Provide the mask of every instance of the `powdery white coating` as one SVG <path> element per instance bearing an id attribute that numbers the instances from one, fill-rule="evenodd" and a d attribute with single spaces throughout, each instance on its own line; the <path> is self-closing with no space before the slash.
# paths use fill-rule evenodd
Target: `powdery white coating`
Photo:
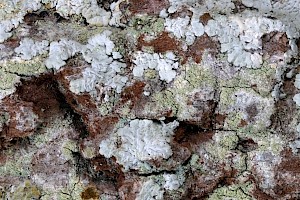
<path id="1" fill-rule="evenodd" d="M 298 89 L 300 89 L 300 74 L 297 74 L 295 79 L 294 86 Z M 295 102 L 299 107 L 300 105 L 300 93 L 296 94 L 295 94 L 293 98 L 293 102 L 294 100 Z"/>
<path id="2" fill-rule="evenodd" d="M 295 94 L 293 98 L 293 101 L 298 105 L 296 106 L 300 106 L 300 93 L 296 94 Z"/>
<path id="3" fill-rule="evenodd" d="M 187 44 L 190 45 L 194 43 L 196 37 L 204 34 L 204 27 L 202 23 L 197 19 L 192 18 L 190 21 L 190 18 L 187 16 L 184 18 L 179 17 L 174 19 L 166 18 L 165 26 L 167 31 L 173 33 L 178 39 L 183 38 L 185 38 Z"/>
<path id="4" fill-rule="evenodd" d="M 155 123 L 151 120 L 140 120 L 137 119 L 130 121 L 129 125 L 119 129 L 116 133 L 113 134 L 108 138 L 104 140 L 100 143 L 100 154 L 104 155 L 107 158 L 114 156 L 119 164 L 123 165 L 126 172 L 130 169 L 134 169 L 141 170 L 141 167 L 148 165 L 144 161 L 161 158 L 165 159 L 169 158 L 172 154 L 172 150 L 169 144 L 174 130 L 179 124 L 177 121 L 172 122 L 167 124 L 161 123 L 162 124 Z M 120 138 L 120 142 L 118 142 L 118 138 Z M 116 144 L 119 143 L 120 145 Z"/>
<path id="5" fill-rule="evenodd" d="M 300 74 L 297 74 L 295 79 L 294 86 L 298 89 L 300 89 Z"/>
<path id="6" fill-rule="evenodd" d="M 185 179 L 179 178 L 177 174 L 164 174 L 163 176 L 165 180 L 164 188 L 168 190 L 175 190 L 179 189 L 182 184 L 183 184 L 184 180 Z"/>
<path id="7" fill-rule="evenodd" d="M 296 139 L 296 140 L 290 143 L 289 145 L 292 150 L 293 154 L 297 155 L 298 153 L 299 151 L 300 153 L 300 139 Z"/>
<path id="8" fill-rule="evenodd" d="M 259 95 L 241 90 L 236 92 L 235 92 L 232 98 L 234 99 L 235 103 L 231 106 L 229 110 L 234 110 L 238 112 L 241 112 L 243 119 L 250 121 L 252 123 L 254 127 L 263 124 L 264 127 L 267 127 L 271 125 L 271 116 L 273 113 L 274 106 L 274 102 L 273 98 L 267 98 L 262 97 Z M 249 115 L 249 109 L 251 110 L 250 112 L 256 113 L 252 117 L 250 113 Z"/>
<path id="9" fill-rule="evenodd" d="M 176 72 L 175 69 L 177 69 L 179 65 L 179 63 L 175 60 L 177 60 L 175 55 L 171 52 L 169 52 L 164 55 L 156 53 L 152 54 L 139 51 L 135 53 L 133 63 L 136 65 L 133 69 L 133 75 L 137 77 L 142 77 L 144 73 L 144 70 L 149 69 L 154 69 L 158 71 L 159 73 L 160 79 L 165 81 L 168 83 L 172 81 L 176 76 Z"/>
<path id="10" fill-rule="evenodd" d="M 23 105 L 17 113 L 16 111 L 16 122 L 17 120 L 16 129 L 18 129 L 20 131 L 24 131 L 24 132 L 33 130 L 37 127 L 38 123 L 37 124 L 38 118 L 38 116 L 34 113 L 32 109 L 28 107 L 23 107 Z"/>
<path id="11" fill-rule="evenodd" d="M 126 68 L 126 64 L 122 60 L 122 55 L 117 52 L 113 52 L 114 44 L 109 38 L 110 33 L 112 32 L 106 31 L 102 33 L 96 35 L 89 39 L 87 44 L 82 52 L 84 59 L 89 63 L 91 63 L 91 67 L 86 68 L 82 73 L 82 77 L 78 79 L 74 79 L 70 81 L 70 90 L 76 94 L 83 92 L 90 92 L 94 90 L 96 85 L 102 83 L 106 86 L 116 89 L 116 93 L 120 93 L 122 89 L 125 85 L 128 79 L 127 77 L 119 74 L 122 70 L 122 69 Z"/>
<path id="12" fill-rule="evenodd" d="M 268 151 L 256 151 L 250 153 L 249 157 L 251 160 L 251 165 L 254 165 L 256 172 L 259 176 L 261 178 L 260 185 L 258 185 L 262 188 L 266 188 L 275 187 L 277 182 L 276 179 L 276 174 L 274 168 L 274 167 L 279 165 L 281 161 L 281 157 L 279 155 L 275 155 L 272 153 Z"/>
<path id="13" fill-rule="evenodd" d="M 257 17 L 246 13 L 239 15 L 233 15 L 229 17 L 221 15 L 215 16 L 214 20 L 209 20 L 207 26 L 205 26 L 205 32 L 210 36 L 216 36 L 221 44 L 221 52 L 226 52 L 228 56 L 228 61 L 232 63 L 236 66 L 245 67 L 259 68 L 262 63 L 261 42 L 261 38 L 264 34 L 269 33 L 273 31 L 284 31 L 285 29 L 284 25 L 278 20 L 275 20 L 263 17 Z"/>
<path id="14" fill-rule="evenodd" d="M 40 41 L 35 41 L 29 38 L 25 38 L 20 41 L 20 46 L 16 48 L 15 47 L 15 52 L 20 55 L 21 58 L 25 60 L 29 60 L 38 55 L 40 55 L 46 53 L 48 49 L 49 43 L 47 40 Z"/>
<path id="15" fill-rule="evenodd" d="M 159 184 L 155 183 L 154 180 L 151 179 L 143 183 L 142 187 L 139 193 L 136 198 L 136 200 L 163 200 L 163 196 L 164 192 L 161 188 Z"/>
<path id="16" fill-rule="evenodd" d="M 49 57 L 45 60 L 45 64 L 48 69 L 53 68 L 57 70 L 58 70 L 67 63 L 65 61 L 69 58 L 75 55 L 75 53 L 79 52 L 80 51 L 85 47 L 79 43 L 75 41 L 65 39 L 61 39 L 58 43 L 57 41 L 51 42 L 50 47 Z"/>

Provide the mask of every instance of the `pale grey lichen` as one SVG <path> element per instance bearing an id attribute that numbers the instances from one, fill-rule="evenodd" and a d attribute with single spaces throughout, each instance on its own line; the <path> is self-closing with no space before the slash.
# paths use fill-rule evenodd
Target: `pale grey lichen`
<path id="1" fill-rule="evenodd" d="M 71 0 L 67 1 L 61 0 L 42 0 L 43 3 L 46 4 L 50 5 L 50 7 L 55 8 L 58 13 L 62 16 L 64 17 L 68 17 L 72 15 L 78 15 L 82 14 L 82 16 L 86 18 L 87 23 L 95 25 L 106 26 L 108 25 L 111 14 L 110 12 L 104 10 L 103 8 L 99 7 L 96 0 Z"/>
<path id="2" fill-rule="evenodd" d="M 75 55 L 75 53 L 76 53 L 80 51 L 85 47 L 79 43 L 78 42 L 65 39 L 61 39 L 61 40 L 57 42 L 58 41 L 51 42 L 49 52 L 49 57 L 45 60 L 45 64 L 47 68 L 51 69 L 52 68 L 58 70 L 67 63 L 65 61 L 69 58 Z"/>
<path id="3" fill-rule="evenodd" d="M 108 138 L 104 140 L 100 143 L 100 154 L 104 155 L 107 158 L 114 156 L 119 164 L 123 165 L 123 167 L 126 171 L 130 169 L 136 169 L 142 171 L 146 166 L 147 170 L 151 169 L 149 165 L 145 162 L 148 160 L 155 159 L 165 159 L 169 158 L 172 154 L 172 150 L 169 144 L 171 140 L 172 135 L 174 134 L 174 129 L 180 124 L 176 121 L 167 124 L 161 123 L 162 124 L 156 123 L 150 120 L 140 120 L 136 119 L 131 121 L 130 120 L 130 124 L 124 127 L 119 129 Z M 122 144 L 118 145 L 119 141 Z"/>
<path id="4" fill-rule="evenodd" d="M 196 37 L 200 36 L 204 34 L 204 27 L 202 23 L 200 21 L 193 18 L 190 20 L 191 19 L 187 16 L 183 18 L 179 17 L 174 19 L 166 18 L 165 26 L 167 31 L 173 33 L 178 39 L 183 38 L 185 38 L 187 45 L 189 45 L 193 44 L 196 38 Z"/>
<path id="5" fill-rule="evenodd" d="M 48 49 L 49 42 L 46 40 L 39 41 L 35 41 L 29 38 L 25 38 L 20 41 L 20 46 L 16 48 L 15 47 L 15 52 L 20 55 L 21 58 L 25 60 L 29 60 L 38 55 L 40 55 L 46 53 Z"/>
<path id="6" fill-rule="evenodd" d="M 120 93 L 122 89 L 125 85 L 128 79 L 128 77 L 120 75 L 120 74 L 125 67 L 126 69 L 126 65 L 122 59 L 123 56 L 119 53 L 114 51 L 113 50 L 115 46 L 113 42 L 109 39 L 110 31 L 105 31 L 102 33 L 94 36 L 88 40 L 88 44 L 81 51 L 85 60 L 89 63 L 91 63 L 91 67 L 84 69 L 82 73 L 82 77 L 78 79 L 72 79 L 70 82 L 70 90 L 76 94 L 83 92 L 90 92 L 94 91 L 97 84 L 103 84 L 107 87 L 115 88 L 117 93 Z"/>
<path id="7" fill-rule="evenodd" d="M 174 71 L 178 68 L 179 64 L 175 55 L 171 52 L 167 52 L 165 55 L 156 53 L 152 54 L 139 51 L 135 53 L 133 63 L 136 65 L 133 69 L 133 75 L 136 77 L 142 77 L 144 73 L 145 69 L 154 69 L 158 71 L 159 73 L 160 79 L 167 82 L 168 83 L 172 81 L 176 76 L 176 71 Z"/>
<path id="8" fill-rule="evenodd" d="M 262 17 L 256 16 L 248 13 L 244 13 L 244 14 L 227 17 L 221 15 L 215 16 L 214 20 L 209 20 L 207 26 L 205 26 L 205 32 L 210 36 L 216 36 L 219 40 L 221 44 L 221 52 L 226 52 L 228 56 L 228 61 L 232 63 L 236 66 L 245 67 L 250 67 L 257 68 L 261 66 L 262 62 L 262 55 L 260 51 L 262 49 L 261 44 L 261 38 L 264 34 L 269 33 L 273 31 L 284 31 L 285 29 L 284 25 L 280 21 Z"/>
<path id="9" fill-rule="evenodd" d="M 300 89 L 300 74 L 297 74 L 295 79 L 294 86 L 298 89 Z M 296 94 L 295 94 L 293 98 L 293 99 L 298 106 L 300 106 L 300 93 Z"/>
<path id="10" fill-rule="evenodd" d="M 9 0 L 4 0 L 0 2 L 0 43 L 4 42 L 7 39 L 12 36 L 12 33 L 10 32 L 13 28 L 17 28 L 22 21 L 25 15 L 29 12 L 35 11 L 41 8 L 42 4 L 41 6 L 40 0 L 17 0 L 13 1 Z"/>
<path id="11" fill-rule="evenodd" d="M 153 179 L 147 180 L 149 181 L 144 182 L 139 193 L 136 198 L 136 200 L 163 200 L 163 196 L 164 192 L 161 187 L 158 183 L 155 183 Z"/>
<path id="12" fill-rule="evenodd" d="M 168 190 L 176 190 L 180 188 L 184 182 L 185 180 L 185 178 L 182 174 L 181 176 L 178 174 L 164 174 L 163 177 L 165 181 L 164 188 Z"/>

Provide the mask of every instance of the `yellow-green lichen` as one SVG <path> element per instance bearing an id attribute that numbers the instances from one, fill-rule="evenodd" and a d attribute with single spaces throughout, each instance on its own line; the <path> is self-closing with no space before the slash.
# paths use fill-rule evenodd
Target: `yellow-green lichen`
<path id="1" fill-rule="evenodd" d="M 200 170 L 200 171 L 202 170 L 202 166 L 200 162 L 199 161 L 200 158 L 199 155 L 195 154 L 193 154 L 190 161 L 190 165 L 193 170 Z"/>
<path id="2" fill-rule="evenodd" d="M 210 70 L 201 65 L 194 64 L 192 65 L 186 65 L 180 69 L 182 69 L 181 74 L 175 79 L 172 86 L 168 90 L 164 90 L 153 94 L 152 99 L 153 104 L 147 105 L 150 108 L 147 110 L 154 110 L 158 112 L 167 110 L 172 111 L 172 116 L 176 115 L 182 120 L 187 120 L 189 119 L 198 112 L 196 108 L 192 105 L 187 105 L 189 97 L 192 93 L 200 89 L 206 89 L 208 88 L 213 90 L 216 86 L 216 78 Z"/>
<path id="3" fill-rule="evenodd" d="M 226 199 L 235 200 L 251 200 L 253 199 L 250 194 L 254 187 L 253 184 L 249 183 L 245 183 L 243 184 L 242 184 L 226 186 L 219 188 L 215 189 L 213 193 L 209 196 L 208 200 L 222 200 Z"/>
<path id="4" fill-rule="evenodd" d="M 145 79 L 155 79 L 157 76 L 157 71 L 152 69 L 147 69 L 144 71 L 144 75 Z"/>
<path id="5" fill-rule="evenodd" d="M 226 111 L 229 107 L 229 106 L 234 104 L 233 94 L 234 96 L 234 94 L 237 90 L 237 88 L 230 88 L 222 87 L 221 90 L 220 96 L 219 103 L 218 105 L 220 110 L 222 111 Z"/>
<path id="6" fill-rule="evenodd" d="M 164 31 L 164 19 L 160 18 L 155 18 L 151 16 L 145 15 L 137 15 L 131 19 L 129 26 L 134 27 L 134 29 L 139 31 L 140 33 L 155 34 Z"/>
<path id="7" fill-rule="evenodd" d="M 81 180 L 80 179 L 76 174 L 76 173 L 75 169 L 70 169 L 68 177 L 69 177 L 68 183 L 66 187 L 62 188 L 54 188 L 46 190 L 44 190 L 40 199 L 43 200 L 55 199 L 64 200 L 68 200 L 81 199 L 81 193 L 84 191 L 85 187 Z"/>
<path id="8" fill-rule="evenodd" d="M 177 113 L 178 109 L 178 103 L 176 102 L 175 95 L 172 91 L 168 90 L 164 90 L 166 91 L 159 92 L 154 94 L 153 96 L 153 100 L 155 104 L 156 109 L 159 110 L 165 111 L 168 110 L 172 110 L 172 114 L 174 115 Z"/>
<path id="9" fill-rule="evenodd" d="M 76 141 L 72 140 L 66 140 L 62 146 L 62 153 L 64 157 L 68 160 L 72 160 L 74 158 L 73 156 L 73 152 L 78 152 L 78 146 Z"/>
<path id="10" fill-rule="evenodd" d="M 190 91 L 197 88 L 205 87 L 209 86 L 211 87 L 215 87 L 216 85 L 216 78 L 213 74 L 211 70 L 200 65 L 193 64 L 191 65 L 185 65 L 185 73 L 181 78 L 185 79 L 188 83 L 188 88 L 186 88 Z"/>
<path id="11" fill-rule="evenodd" d="M 0 176 L 5 176 L 5 175 L 21 177 L 25 177 L 30 175 L 30 170 L 31 160 L 34 153 L 34 151 L 29 151 L 28 153 L 25 149 L 15 150 L 11 149 L 4 152 L 4 154 L 10 159 L 6 161 L 4 165 L 0 166 Z"/>
<path id="12" fill-rule="evenodd" d="M 7 199 L 16 200 L 29 200 L 38 199 L 41 197 L 41 193 L 39 189 L 28 180 L 27 180 L 22 184 L 20 185 L 16 188 L 12 188 L 12 191 L 8 194 L 9 198 Z"/>
<path id="13" fill-rule="evenodd" d="M 45 70 L 47 70 L 43 61 L 38 57 L 34 58 L 36 59 L 28 60 L 29 61 L 21 60 L 14 60 L 3 62 L 0 64 L 3 69 L 5 72 L 14 74 L 30 76 L 31 75 L 37 75 L 47 71 Z"/>
<path id="14" fill-rule="evenodd" d="M 94 147 L 92 146 L 84 146 L 82 150 L 81 148 L 81 152 L 84 158 L 90 159 L 96 156 L 96 151 Z"/>
<path id="15" fill-rule="evenodd" d="M 0 90 L 8 90 L 14 88 L 14 86 L 18 81 L 19 83 L 19 77 L 15 74 L 9 73 L 4 70 L 2 66 L 0 69 Z"/>
<path id="16" fill-rule="evenodd" d="M 276 135 L 269 132 L 258 135 L 256 136 L 258 137 L 253 137 L 254 141 L 258 144 L 258 151 L 269 151 L 273 153 L 275 155 L 279 155 L 282 150 L 283 150 L 285 145 L 284 138 L 281 136 Z"/>
<path id="17" fill-rule="evenodd" d="M 220 78 L 219 83 L 221 87 L 234 88 L 252 88 L 258 93 L 262 96 L 265 97 L 270 95 L 272 91 L 276 77 L 276 67 L 273 66 L 275 65 L 266 65 L 268 64 L 264 65 L 260 68 L 256 69 L 250 69 L 248 68 L 242 69 L 234 75 L 229 79 L 221 79 Z"/>
<path id="18" fill-rule="evenodd" d="M 236 133 L 232 132 L 222 132 L 222 137 L 221 135 L 219 142 L 218 140 L 219 145 L 230 150 L 236 148 L 237 144 L 239 140 L 238 135 L 237 137 Z M 216 137 L 216 134 L 215 135 Z"/>

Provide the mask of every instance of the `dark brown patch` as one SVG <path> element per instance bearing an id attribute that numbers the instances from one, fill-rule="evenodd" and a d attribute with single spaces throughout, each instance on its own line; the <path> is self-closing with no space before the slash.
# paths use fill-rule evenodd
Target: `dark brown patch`
<path id="1" fill-rule="evenodd" d="M 114 112 L 115 113 L 121 115 L 122 115 L 122 110 L 124 106 L 128 107 L 131 111 L 131 112 L 136 114 L 139 115 L 144 112 L 142 112 L 142 111 L 146 103 L 148 97 L 144 96 L 143 94 L 144 88 L 146 84 L 145 83 L 140 81 L 136 81 L 134 84 L 123 89 L 122 94 L 121 92 L 121 97 L 119 101 L 115 107 Z"/>
<path id="2" fill-rule="evenodd" d="M 253 139 L 249 138 L 243 138 L 245 139 L 240 139 L 238 143 L 238 149 L 243 152 L 247 152 L 255 150 L 258 146 L 258 144 L 256 142 L 255 143 Z"/>
<path id="3" fill-rule="evenodd" d="M 201 16 L 200 17 L 200 21 L 204 24 L 202 25 L 207 25 L 208 21 L 212 19 L 212 18 L 209 13 L 205 13 Z"/>
<path id="4" fill-rule="evenodd" d="M 247 9 L 247 7 L 239 0 L 235 1 L 233 1 L 233 2 L 235 6 L 234 10 L 233 8 L 233 13 L 240 13 Z"/>
<path id="5" fill-rule="evenodd" d="M 179 52 L 180 52 L 180 48 L 181 46 L 180 42 L 173 38 L 169 36 L 170 35 L 166 32 L 162 32 L 161 34 L 157 36 L 157 38 L 153 40 L 148 42 L 144 40 L 145 35 L 141 35 L 138 40 L 138 47 L 137 45 L 138 50 L 142 50 L 142 47 L 145 46 L 151 46 L 154 48 L 154 52 L 159 53 L 164 53 L 168 51 Z"/>
<path id="6" fill-rule="evenodd" d="M 98 200 L 99 198 L 99 194 L 96 188 L 94 187 L 89 187 L 85 189 L 81 194 L 81 198 L 84 200 Z"/>
<path id="7" fill-rule="evenodd" d="M 154 14 L 156 15 L 160 13 L 160 11 L 169 6 L 169 2 L 166 0 L 129 0 L 129 9 L 133 14 L 140 13 Z"/>
<path id="8" fill-rule="evenodd" d="M 90 163 L 90 164 L 95 172 L 96 173 L 100 173 L 101 175 L 102 176 L 108 178 L 106 179 L 112 181 L 118 186 L 116 187 L 120 187 L 121 186 L 123 181 L 124 181 L 124 174 L 122 171 L 121 165 L 118 165 L 113 157 L 113 159 L 107 159 L 103 156 L 101 156 L 99 155 L 91 160 Z"/>
<path id="9" fill-rule="evenodd" d="M 256 184 L 255 188 L 251 193 L 255 199 L 260 200 L 274 200 L 277 198 L 274 198 L 269 195 L 265 193 L 261 190 L 260 190 L 258 186 Z"/>
<path id="10" fill-rule="evenodd" d="M 238 127 L 244 127 L 248 125 L 247 121 L 243 119 L 242 119 L 238 125 Z"/>
<path id="11" fill-rule="evenodd" d="M 24 16 L 24 21 L 26 24 L 31 26 L 32 25 L 38 20 L 40 19 L 39 15 L 35 13 L 29 13 Z"/>
<path id="12" fill-rule="evenodd" d="M 127 103 L 129 100 L 131 104 L 131 108 L 140 100 L 145 86 L 146 84 L 144 82 L 138 81 L 131 86 L 125 87 L 121 94 L 121 98 L 120 103 L 123 104 Z"/>
<path id="13" fill-rule="evenodd" d="M 4 42 L 2 43 L 7 47 L 8 47 L 12 49 L 14 49 L 19 46 L 20 38 L 16 38 L 12 37 L 10 38 Z"/>
<path id="14" fill-rule="evenodd" d="M 38 77 L 34 77 L 31 79 L 26 81 L 24 80 L 20 81 L 22 82 L 21 86 L 17 87 L 16 92 L 22 101 L 29 102 L 33 103 L 33 111 L 38 114 L 39 117 L 43 119 L 50 118 L 57 116 L 58 114 L 62 114 L 61 102 L 65 101 L 64 100 L 64 96 L 59 92 L 58 85 L 54 78 L 51 74 L 41 75 Z"/>
<path id="15" fill-rule="evenodd" d="M 212 131 L 206 131 L 202 129 L 198 126 L 189 124 L 190 123 L 184 122 L 180 122 L 179 126 L 175 131 L 174 140 L 181 145 L 186 147 L 192 152 L 196 151 L 196 150 L 202 142 L 203 143 L 207 142 L 211 140 L 214 134 L 214 132 Z"/>
<path id="16" fill-rule="evenodd" d="M 189 199 L 194 200 L 207 199 L 208 195 L 212 192 L 220 185 L 228 185 L 232 183 L 232 179 L 236 179 L 234 177 L 235 174 L 233 170 L 224 170 L 224 166 L 220 164 L 216 165 L 217 164 L 210 164 L 206 163 L 210 166 L 209 167 L 214 174 L 215 175 L 201 174 L 203 173 L 197 171 L 190 174 L 187 178 L 186 182 L 187 191 L 183 199 Z M 208 161 L 203 161 L 206 162 Z"/>
<path id="17" fill-rule="evenodd" d="M 292 154 L 294 153 L 290 150 L 292 149 L 287 149 L 281 152 L 281 156 L 284 158 L 283 160 L 280 164 L 278 168 L 278 170 L 280 170 L 284 172 L 289 172 L 300 175 L 300 158 L 297 156 Z"/>
<path id="18" fill-rule="evenodd" d="M 187 123 L 199 126 L 200 127 L 203 129 L 212 129 L 215 120 L 214 119 L 214 114 L 215 108 L 217 104 L 215 101 L 211 100 L 206 101 L 200 100 L 198 100 L 194 98 L 195 99 L 190 100 L 192 103 L 193 107 L 194 107 L 198 110 L 192 116 L 192 118 L 187 121 Z"/>
<path id="19" fill-rule="evenodd" d="M 225 115 L 217 113 L 215 116 L 215 125 L 216 127 L 215 128 L 219 129 L 223 127 L 225 122 L 225 119 L 228 117 Z"/>
<path id="20" fill-rule="evenodd" d="M 170 17 L 172 19 L 179 18 L 177 17 L 184 18 L 187 16 L 191 18 L 193 14 L 188 7 L 183 5 L 183 6 L 180 7 L 176 12 L 171 14 Z"/>
<path id="21" fill-rule="evenodd" d="M 247 114 L 247 117 L 249 122 L 254 122 L 255 120 L 256 115 L 257 117 L 258 111 L 258 110 L 255 104 L 250 104 L 252 105 L 247 106 L 245 110 Z"/>
<path id="22" fill-rule="evenodd" d="M 187 54 L 188 57 L 192 57 L 193 59 L 196 63 L 200 63 L 202 59 L 202 54 L 203 56 L 204 51 L 209 51 L 207 52 L 214 56 L 219 52 L 219 50 L 220 44 L 212 39 L 212 38 L 205 34 L 197 38 L 193 44 L 189 47 Z"/>
<path id="23" fill-rule="evenodd" d="M 290 48 L 288 39 L 286 33 L 284 33 L 275 31 L 268 34 L 263 35 L 262 38 L 262 45 L 263 53 L 271 56 L 276 55 L 282 55 Z"/>

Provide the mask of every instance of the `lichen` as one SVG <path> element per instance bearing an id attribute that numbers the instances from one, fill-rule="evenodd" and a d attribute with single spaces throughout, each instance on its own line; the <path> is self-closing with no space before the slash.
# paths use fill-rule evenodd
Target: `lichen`
<path id="1" fill-rule="evenodd" d="M 108 138 L 104 140 L 100 143 L 100 154 L 104 155 L 107 158 L 114 156 L 119 164 L 122 164 L 125 171 L 127 171 L 130 169 L 135 169 L 140 170 L 146 167 L 146 169 L 151 170 L 150 166 L 147 165 L 147 161 L 154 159 L 168 159 L 172 155 L 172 151 L 170 145 L 169 145 L 171 137 L 174 134 L 173 131 L 178 125 L 178 122 L 176 121 L 166 124 L 157 124 L 150 120 L 140 120 L 136 119 L 131 121 L 130 121 L 129 125 L 126 126 L 117 130 L 117 132 L 113 134 Z M 118 142 L 120 136 L 120 142 L 123 143 L 119 146 L 115 146 Z"/>
<path id="2" fill-rule="evenodd" d="M 250 200 L 254 199 L 251 196 L 251 192 L 254 187 L 253 184 L 247 183 L 243 183 L 245 184 L 232 185 L 228 186 L 224 186 L 220 188 L 218 188 L 210 195 L 208 199 L 211 200 L 227 199 L 238 200 L 242 199 L 245 200 Z"/>
<path id="3" fill-rule="evenodd" d="M 11 192 L 7 194 L 6 193 L 6 197 L 9 199 L 16 200 L 22 199 L 27 200 L 37 199 L 41 198 L 41 192 L 39 188 L 35 185 L 33 184 L 28 180 L 25 181 L 20 185 L 16 187 L 12 187 Z"/>
<path id="4" fill-rule="evenodd" d="M 47 71 L 45 65 L 41 59 L 42 58 L 37 57 L 37 58 L 26 61 L 17 59 L 8 61 L 4 61 L 1 63 L 3 68 L 5 71 L 5 72 L 18 75 L 23 75 L 27 76 L 34 75 L 38 75 Z"/>

